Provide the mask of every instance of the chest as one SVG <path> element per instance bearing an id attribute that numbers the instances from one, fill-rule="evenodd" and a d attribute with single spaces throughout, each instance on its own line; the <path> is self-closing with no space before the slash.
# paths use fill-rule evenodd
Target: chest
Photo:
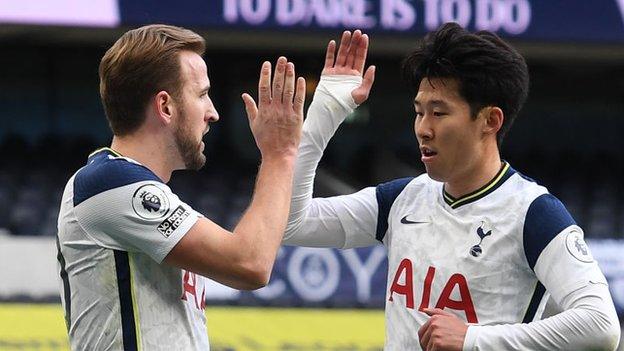
<path id="1" fill-rule="evenodd" d="M 522 241 L 522 232 L 523 224 L 518 210 L 502 208 L 498 211 L 489 211 L 484 209 L 474 208 L 470 211 L 451 211 L 435 206 L 415 206 L 407 204 L 393 208 L 386 244 L 388 248 L 389 264 L 388 284 L 391 297 L 401 292 L 412 300 L 405 300 L 406 307 L 454 306 L 458 309 L 466 311 L 467 320 L 477 321 L 476 313 L 470 312 L 482 301 L 486 301 L 490 305 L 503 305 L 506 299 L 517 294 L 520 289 L 530 285 L 534 280 L 532 272 L 526 263 Z"/>
<path id="2" fill-rule="evenodd" d="M 387 244 L 392 255 L 418 258 L 419 260 L 442 261 L 448 265 L 461 267 L 480 266 L 486 265 L 491 260 L 499 263 L 522 264 L 522 231 L 523 225 L 520 211 L 509 209 L 503 207 L 495 211 L 480 208 L 476 206 L 459 211 L 448 209 L 443 206 L 431 206 L 429 201 L 429 205 L 417 205 L 403 204 L 393 209 L 389 227 Z"/>

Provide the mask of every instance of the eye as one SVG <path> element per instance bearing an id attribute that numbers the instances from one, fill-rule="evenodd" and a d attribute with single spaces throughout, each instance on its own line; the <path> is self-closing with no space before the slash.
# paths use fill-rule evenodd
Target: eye
<path id="1" fill-rule="evenodd" d="M 441 117 L 447 115 L 447 113 L 443 112 L 435 111 L 434 110 L 433 115 L 437 117 Z"/>
<path id="2" fill-rule="evenodd" d="M 423 117 L 423 113 L 418 111 L 417 112 L 416 110 L 415 115 L 416 118 Z"/>

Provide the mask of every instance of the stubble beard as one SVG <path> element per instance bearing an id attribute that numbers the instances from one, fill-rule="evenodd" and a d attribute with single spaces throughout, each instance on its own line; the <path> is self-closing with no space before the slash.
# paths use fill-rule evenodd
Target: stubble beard
<path id="1" fill-rule="evenodd" d="M 194 138 L 186 116 L 183 110 L 181 111 L 181 122 L 178 126 L 175 132 L 175 139 L 176 145 L 184 163 L 186 169 L 193 170 L 198 170 L 202 168 L 206 161 L 206 156 L 202 153 L 201 144 L 201 139 L 198 141 Z"/>

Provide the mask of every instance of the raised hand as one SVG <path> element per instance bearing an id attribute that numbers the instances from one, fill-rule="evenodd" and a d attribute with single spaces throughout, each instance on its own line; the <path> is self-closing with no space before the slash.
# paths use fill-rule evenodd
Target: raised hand
<path id="1" fill-rule="evenodd" d="M 280 57 L 276 64 L 276 71 L 271 85 L 271 62 L 264 62 L 261 69 L 258 88 L 259 100 L 258 106 L 252 97 L 246 93 L 242 95 L 245 105 L 251 129 L 263 159 L 275 157 L 288 157 L 295 158 L 301 135 L 301 129 L 303 121 L 303 111 L 305 96 L 305 80 L 301 76 L 295 80 L 295 68 L 293 62 L 288 62 L 285 57 Z"/>
<path id="2" fill-rule="evenodd" d="M 356 104 L 362 104 L 368 97 L 374 81 L 375 75 L 375 66 L 371 66 L 364 71 L 369 42 L 368 36 L 357 29 L 353 34 L 349 31 L 343 32 L 337 55 L 336 52 L 336 43 L 333 39 L 329 42 L 326 53 L 325 62 L 322 75 L 344 75 L 363 76 L 363 80 L 360 86 L 352 91 L 351 94 Z"/>

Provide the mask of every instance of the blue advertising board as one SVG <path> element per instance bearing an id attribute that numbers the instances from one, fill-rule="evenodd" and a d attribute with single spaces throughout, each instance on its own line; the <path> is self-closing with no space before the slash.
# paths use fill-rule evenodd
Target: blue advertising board
<path id="1" fill-rule="evenodd" d="M 216 28 L 307 31 L 329 31 L 333 33 L 344 28 L 359 28 L 371 33 L 375 32 L 399 35 L 422 34 L 437 28 L 443 23 L 454 21 L 472 30 L 493 30 L 502 36 L 530 41 L 553 41 L 564 42 L 571 41 L 624 43 L 624 0 L 603 0 L 597 1 L 575 0 L 355 0 L 179 0 L 175 2 L 163 0 L 119 0 L 120 24 L 133 26 L 151 23 L 166 23 L 198 28 Z"/>

